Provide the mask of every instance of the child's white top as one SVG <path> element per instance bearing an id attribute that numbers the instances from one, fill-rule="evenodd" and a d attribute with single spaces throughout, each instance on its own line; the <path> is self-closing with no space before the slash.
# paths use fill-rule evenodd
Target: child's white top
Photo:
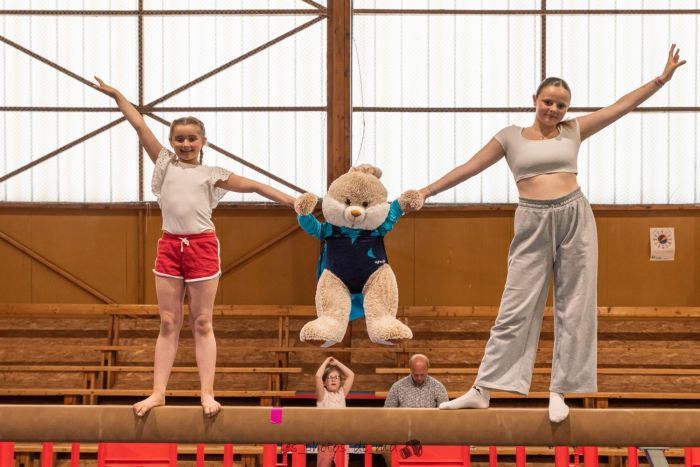
<path id="1" fill-rule="evenodd" d="M 214 186 L 217 181 L 228 179 L 231 172 L 220 167 L 211 167 L 203 165 L 196 165 L 180 162 L 172 151 L 162 148 L 156 161 L 152 179 L 152 192 L 157 198 L 162 212 L 163 224 L 162 229 L 173 234 L 192 234 L 215 229 L 211 216 L 213 209 L 228 190 Z"/>
<path id="2" fill-rule="evenodd" d="M 324 398 L 320 401 L 317 400 L 317 407 L 322 408 L 335 408 L 346 407 L 345 399 L 345 395 L 344 391 L 342 387 L 336 392 L 329 392 L 324 386 Z"/>

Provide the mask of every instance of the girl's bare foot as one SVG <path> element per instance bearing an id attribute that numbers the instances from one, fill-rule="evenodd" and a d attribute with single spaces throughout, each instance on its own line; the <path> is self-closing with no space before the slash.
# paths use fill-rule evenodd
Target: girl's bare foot
<path id="1" fill-rule="evenodd" d="M 201 403 L 205 416 L 211 417 L 215 415 L 219 412 L 221 408 L 221 404 L 214 399 L 213 393 L 207 393 L 201 393 Z"/>
<path id="2" fill-rule="evenodd" d="M 155 392 L 147 398 L 133 405 L 133 409 L 136 415 L 140 417 L 144 415 L 153 408 L 159 406 L 165 405 L 165 399 L 164 394 Z"/>

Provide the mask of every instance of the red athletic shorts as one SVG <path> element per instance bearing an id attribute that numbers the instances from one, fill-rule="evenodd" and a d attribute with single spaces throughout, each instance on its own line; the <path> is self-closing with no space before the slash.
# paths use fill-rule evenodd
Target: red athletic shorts
<path id="1" fill-rule="evenodd" d="M 186 282 L 202 281 L 219 277 L 221 272 L 219 249 L 219 242 L 214 232 L 209 232 L 198 234 L 176 235 L 167 232 L 163 232 L 162 238 L 158 240 L 157 253 L 153 272 L 158 276 L 182 279 Z"/>

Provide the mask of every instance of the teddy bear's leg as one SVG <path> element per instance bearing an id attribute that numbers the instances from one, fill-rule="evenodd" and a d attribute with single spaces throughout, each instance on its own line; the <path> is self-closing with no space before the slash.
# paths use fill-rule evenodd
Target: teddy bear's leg
<path id="1" fill-rule="evenodd" d="M 345 334 L 351 308 L 351 296 L 349 290 L 341 280 L 329 270 L 325 270 L 318 281 L 315 299 L 318 318 L 305 324 L 300 332 L 300 340 L 306 342 L 321 343 L 321 347 L 329 347 L 342 340 Z"/>
<path id="2" fill-rule="evenodd" d="M 396 318 L 398 303 L 398 289 L 395 276 L 390 266 L 386 263 L 373 273 L 368 280 L 363 290 L 365 315 L 368 334 L 371 341 L 378 344 L 391 345 L 395 341 L 413 338 L 412 331 L 404 324 Z"/>

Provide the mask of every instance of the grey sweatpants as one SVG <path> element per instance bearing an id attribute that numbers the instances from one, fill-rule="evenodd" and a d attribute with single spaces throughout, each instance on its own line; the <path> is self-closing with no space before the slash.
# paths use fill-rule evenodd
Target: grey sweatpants
<path id="1" fill-rule="evenodd" d="M 589 204 L 580 189 L 559 199 L 542 201 L 521 198 L 515 214 L 515 233 L 509 252 L 507 279 L 497 319 L 491 331 L 475 384 L 485 388 L 527 394 L 530 387 L 545 304 L 551 278 L 554 273 L 554 345 L 550 391 L 559 393 L 582 392 L 596 392 L 597 340 L 597 235 L 595 221 Z"/>

